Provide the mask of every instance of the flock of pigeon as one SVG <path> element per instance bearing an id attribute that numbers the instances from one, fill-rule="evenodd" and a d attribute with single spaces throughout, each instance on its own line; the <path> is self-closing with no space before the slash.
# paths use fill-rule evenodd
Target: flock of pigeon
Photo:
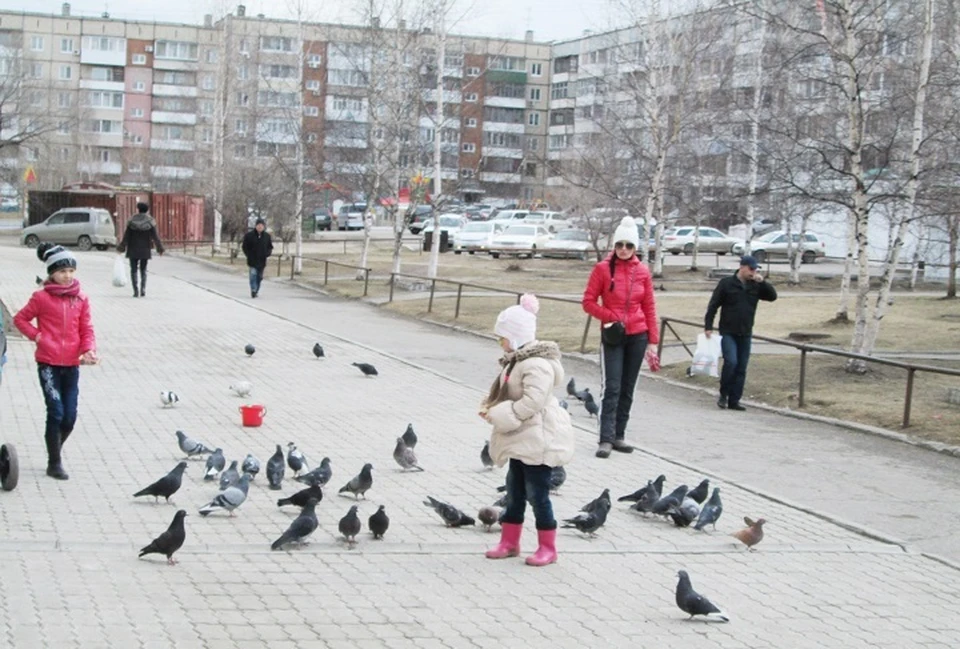
<path id="1" fill-rule="evenodd" d="M 230 517 L 247 499 L 250 484 L 261 472 L 261 462 L 250 453 L 242 461 L 232 460 L 228 466 L 222 447 L 213 448 L 176 430 L 178 447 L 185 456 L 168 474 L 136 493 L 134 497 L 150 496 L 167 501 L 180 489 L 188 459 L 206 457 L 204 481 L 218 481 L 219 492 L 198 511 L 204 517 L 217 512 L 227 512 Z M 288 467 L 295 481 L 305 486 L 291 496 L 277 499 L 277 507 L 293 506 L 300 508 L 300 513 L 271 545 L 271 549 L 280 550 L 291 545 L 303 545 L 319 526 L 315 508 L 323 498 L 323 490 L 332 477 L 331 459 L 325 456 L 315 468 L 293 442 L 289 442 L 285 454 L 280 444 L 266 463 L 265 476 L 269 489 L 280 490 Z M 634 492 L 620 497 L 616 501 L 632 503 L 628 509 L 644 516 L 660 517 L 678 527 L 692 527 L 696 530 L 715 529 L 723 510 L 719 487 L 710 488 L 710 481 L 705 479 L 693 489 L 681 484 L 664 496 L 665 475 L 659 476 Z M 497 488 L 503 495 L 491 506 L 481 508 L 475 519 L 454 506 L 429 496 L 423 503 L 433 509 L 448 527 L 474 526 L 477 519 L 488 531 L 500 521 L 507 498 L 505 485 Z M 563 528 L 575 529 L 593 539 L 605 523 L 612 506 L 609 488 L 604 490 L 600 496 L 583 506 L 577 515 L 563 520 Z M 686 570 L 678 573 L 676 601 L 679 608 L 690 615 L 726 622 L 730 618 L 707 599 L 694 591 Z M 164 554 L 171 565 L 176 563 L 173 556 L 183 545 L 186 537 L 184 523 L 187 511 L 177 511 L 167 530 L 140 551 L 140 557 L 150 554 Z M 419 439 L 411 423 L 397 440 L 392 457 L 403 471 L 423 471 L 414 452 Z M 373 485 L 373 465 L 367 462 L 358 473 L 339 489 L 338 493 L 364 499 Z M 352 546 L 363 529 L 355 503 L 339 522 L 338 529 L 344 541 Z M 763 539 L 764 520 L 744 517 L 746 527 L 732 534 L 750 550 Z M 368 520 L 368 528 L 374 539 L 382 539 L 390 526 L 385 506 L 381 505 Z M 578 391 L 572 377 L 567 385 L 567 394 L 582 403 L 589 414 L 596 417 L 599 409 L 588 387 Z M 567 478 L 564 467 L 555 467 L 551 473 L 550 487 L 556 494 Z M 230 390 L 243 398 L 251 393 L 253 387 L 247 380 L 230 385 Z M 489 442 L 485 442 L 480 454 L 481 464 L 488 469 L 495 467 L 489 451 Z M 173 407 L 180 401 L 177 394 L 167 391 L 160 394 L 164 407 Z M 378 376 L 377 368 L 367 363 L 352 363 L 367 377 Z M 317 342 L 312 353 L 319 359 L 325 357 L 323 347 Z M 244 352 L 251 357 L 257 350 L 249 343 Z"/>

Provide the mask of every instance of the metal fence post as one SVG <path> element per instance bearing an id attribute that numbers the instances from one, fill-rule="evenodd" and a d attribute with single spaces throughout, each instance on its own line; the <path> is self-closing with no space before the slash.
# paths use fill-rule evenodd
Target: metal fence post
<path id="1" fill-rule="evenodd" d="M 324 260 L 324 280 L 323 284 L 326 286 L 328 282 L 329 261 L 328 260 Z"/>
<path id="2" fill-rule="evenodd" d="M 363 296 L 366 297 L 368 296 L 368 288 L 370 272 L 371 268 L 365 268 L 364 271 L 364 285 Z"/>
<path id="3" fill-rule="evenodd" d="M 291 282 L 294 278 L 295 272 L 296 259 L 297 259 L 295 255 L 291 257 L 291 265 L 290 278 Z"/>
<path id="4" fill-rule="evenodd" d="M 462 293 L 463 285 L 461 282 L 458 286 L 456 302 L 454 320 L 458 319 L 460 310 Z"/>
<path id="5" fill-rule="evenodd" d="M 278 261 L 277 273 L 277 277 L 280 277 L 282 272 L 282 262 L 283 256 L 282 254 L 277 257 Z"/>
<path id="6" fill-rule="evenodd" d="M 585 354 L 586 347 L 586 343 L 590 327 L 592 316 L 588 315 L 587 316 L 581 341 L 580 352 Z"/>
<path id="7" fill-rule="evenodd" d="M 806 357 L 808 351 L 804 348 L 801 348 L 800 371 L 799 384 L 798 407 L 804 408 L 805 394 Z"/>
<path id="8" fill-rule="evenodd" d="M 902 427 L 904 428 L 909 427 L 910 422 L 914 377 L 916 369 L 912 367 L 908 369 L 903 419 Z"/>
<path id="9" fill-rule="evenodd" d="M 433 303 L 436 284 L 436 279 L 431 279 L 431 285 L 429 298 L 428 309 L 428 313 L 432 313 L 432 309 Z"/>
<path id="10" fill-rule="evenodd" d="M 394 296 L 394 290 L 396 275 L 395 273 L 391 272 L 390 277 L 389 296 L 388 303 L 392 303 Z"/>
<path id="11" fill-rule="evenodd" d="M 668 318 L 661 318 L 659 337 L 657 348 L 657 356 L 662 359 L 662 353 L 664 341 Z"/>

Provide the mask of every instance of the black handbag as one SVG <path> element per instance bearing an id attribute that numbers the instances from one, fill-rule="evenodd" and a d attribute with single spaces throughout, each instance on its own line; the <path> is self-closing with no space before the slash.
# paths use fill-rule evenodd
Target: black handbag
<path id="1" fill-rule="evenodd" d="M 601 331 L 601 339 L 603 343 L 609 346 L 618 346 L 623 344 L 626 333 L 625 323 L 617 321 L 604 326 Z"/>

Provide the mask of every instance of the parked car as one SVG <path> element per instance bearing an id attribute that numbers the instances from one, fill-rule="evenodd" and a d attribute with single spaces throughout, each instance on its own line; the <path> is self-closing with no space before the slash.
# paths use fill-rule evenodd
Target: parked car
<path id="1" fill-rule="evenodd" d="M 408 215 L 409 219 L 408 229 L 414 234 L 419 234 L 423 227 L 422 223 L 427 219 L 431 217 L 433 213 L 433 208 L 429 205 L 417 205 L 414 209 L 412 215 Z"/>
<path id="2" fill-rule="evenodd" d="M 740 254 L 744 248 L 745 242 L 741 239 L 729 236 L 714 228 L 701 226 L 699 230 L 699 239 L 698 248 L 699 252 L 716 253 L 723 256 L 728 253 Z M 675 255 L 682 253 L 689 255 L 693 253 L 695 245 L 695 239 L 697 228 L 693 226 L 672 227 L 663 234 L 663 250 Z"/>
<path id="3" fill-rule="evenodd" d="M 347 203 L 340 207 L 337 217 L 338 230 L 362 230 L 364 227 L 364 218 L 367 208 L 367 203 Z"/>
<path id="4" fill-rule="evenodd" d="M 750 242 L 751 254 L 761 263 L 770 258 L 777 258 L 786 259 L 788 255 L 788 241 L 790 244 L 790 248 L 795 250 L 799 246 L 801 250 L 801 263 L 815 263 L 818 258 L 825 256 L 825 243 L 818 235 L 809 232 L 801 234 L 794 233 L 788 236 L 784 231 L 773 231 Z"/>
<path id="5" fill-rule="evenodd" d="M 332 229 L 333 219 L 332 215 L 329 209 L 323 208 L 314 209 L 313 216 L 315 223 L 315 231 L 329 231 Z"/>
<path id="6" fill-rule="evenodd" d="M 753 239 L 757 238 L 771 231 L 781 229 L 781 220 L 774 218 L 763 218 L 754 222 L 753 227 Z"/>
<path id="7" fill-rule="evenodd" d="M 448 241 L 452 242 L 459 230 L 469 223 L 468 219 L 457 213 L 447 213 L 439 215 L 438 219 L 441 232 L 447 232 L 448 236 Z M 423 222 L 423 226 L 421 232 L 425 234 L 433 232 L 435 228 L 434 222 L 434 218 L 429 218 Z"/>
<path id="8" fill-rule="evenodd" d="M 539 252 L 552 237 L 544 226 L 526 225 L 522 223 L 510 224 L 503 232 L 494 237 L 491 249 L 492 258 L 498 258 L 502 255 L 514 254 L 531 258 Z"/>
<path id="9" fill-rule="evenodd" d="M 593 248 L 588 231 L 576 229 L 566 229 L 558 232 L 555 237 L 544 244 L 541 256 L 547 258 L 575 258 L 583 261 L 587 260 Z"/>
<path id="10" fill-rule="evenodd" d="M 460 254 L 465 251 L 471 254 L 478 252 L 489 252 L 495 236 L 507 227 L 501 222 L 485 221 L 474 221 L 467 224 L 454 234 L 453 241 L 455 254 Z"/>
<path id="11" fill-rule="evenodd" d="M 511 222 L 521 220 L 525 218 L 529 214 L 528 210 L 505 209 L 497 212 L 490 220 Z"/>
<path id="12" fill-rule="evenodd" d="M 76 245 L 82 250 L 89 250 L 95 246 L 101 251 L 118 244 L 114 224 L 109 212 L 101 208 L 72 207 L 56 211 L 43 222 L 23 229 L 21 237 L 22 243 L 29 247 L 36 247 L 42 240 L 64 245 Z"/>
<path id="13" fill-rule="evenodd" d="M 562 230 L 570 228 L 570 222 L 565 216 L 558 212 L 550 211 L 535 211 L 527 214 L 523 221 L 535 225 L 543 225 L 550 233 L 554 234 Z"/>

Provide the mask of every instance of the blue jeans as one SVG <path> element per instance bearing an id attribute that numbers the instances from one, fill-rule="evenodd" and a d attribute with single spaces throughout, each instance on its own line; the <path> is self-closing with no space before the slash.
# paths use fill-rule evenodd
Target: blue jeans
<path id="1" fill-rule="evenodd" d="M 616 439 L 623 440 L 632 406 L 636 384 L 644 357 L 648 341 L 648 333 L 627 335 L 621 345 L 612 346 L 601 343 L 601 384 L 602 396 L 599 415 L 600 443 L 611 443 Z"/>
<path id="2" fill-rule="evenodd" d="M 516 524 L 523 524 L 526 505 L 528 500 L 534 510 L 537 530 L 555 530 L 557 525 L 549 495 L 549 482 L 552 469 L 545 465 L 528 465 L 516 459 L 510 459 L 508 472 L 506 477 L 507 495 L 507 503 L 501 522 Z"/>
<path id="3" fill-rule="evenodd" d="M 61 460 L 61 447 L 72 432 L 77 418 L 79 387 L 79 367 L 56 366 L 39 363 L 38 368 L 39 379 L 46 405 L 47 412 L 45 430 L 45 438 L 48 454 L 49 465 L 59 464 Z"/>
<path id="4" fill-rule="evenodd" d="M 720 380 L 720 394 L 726 397 L 729 404 L 737 404 L 742 397 L 745 384 L 746 373 L 751 350 L 752 335 L 740 335 L 722 334 L 721 347 L 723 358 L 723 365 Z"/>
<path id="5" fill-rule="evenodd" d="M 265 267 L 249 267 L 249 283 L 251 291 L 258 292 L 263 279 Z"/>

